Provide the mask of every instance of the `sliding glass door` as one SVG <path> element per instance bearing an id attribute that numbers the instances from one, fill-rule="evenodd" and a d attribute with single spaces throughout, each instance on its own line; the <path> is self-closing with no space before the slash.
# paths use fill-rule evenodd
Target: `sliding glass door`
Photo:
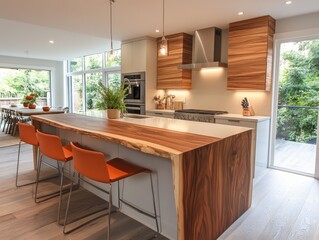
<path id="1" fill-rule="evenodd" d="M 310 40 L 288 41 L 282 42 L 276 47 L 280 50 L 277 55 L 278 59 L 277 64 L 277 84 L 274 91 L 276 102 L 274 117 L 272 145 L 273 147 L 273 156 L 270 163 L 271 167 L 302 174 L 306 175 L 315 176 L 318 159 L 317 149 L 318 131 L 319 82 L 319 39 L 308 39 Z"/>

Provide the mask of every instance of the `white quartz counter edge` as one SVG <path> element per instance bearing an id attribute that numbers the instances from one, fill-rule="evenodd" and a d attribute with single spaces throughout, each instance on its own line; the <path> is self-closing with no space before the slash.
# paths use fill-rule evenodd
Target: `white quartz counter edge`
<path id="1" fill-rule="evenodd" d="M 119 121 L 131 123 L 146 126 L 154 127 L 171 130 L 196 134 L 220 138 L 224 138 L 244 132 L 251 129 L 250 128 L 234 126 L 225 125 L 212 123 L 199 122 L 182 120 L 147 116 L 147 118 L 140 119 L 136 119 L 127 117 L 115 120 L 115 121 Z"/>
<path id="2" fill-rule="evenodd" d="M 270 118 L 269 116 L 244 116 L 241 114 L 223 114 L 219 115 L 215 115 L 215 119 L 219 119 L 234 120 L 246 121 L 255 122 L 259 122 L 267 120 L 271 119 Z"/>
<path id="3" fill-rule="evenodd" d="M 161 109 L 149 109 L 145 111 L 148 112 L 159 113 L 174 114 L 175 110 Z"/>

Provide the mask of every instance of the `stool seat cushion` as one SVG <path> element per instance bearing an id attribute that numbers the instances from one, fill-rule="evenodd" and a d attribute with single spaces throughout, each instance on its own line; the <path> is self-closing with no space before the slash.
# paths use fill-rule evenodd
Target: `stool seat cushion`
<path id="1" fill-rule="evenodd" d="M 124 160 L 120 158 L 115 158 L 110 160 L 106 163 L 106 165 L 108 170 L 109 176 L 110 181 L 113 182 L 132 176 L 139 173 L 146 172 L 151 172 L 150 170 L 136 165 Z"/>

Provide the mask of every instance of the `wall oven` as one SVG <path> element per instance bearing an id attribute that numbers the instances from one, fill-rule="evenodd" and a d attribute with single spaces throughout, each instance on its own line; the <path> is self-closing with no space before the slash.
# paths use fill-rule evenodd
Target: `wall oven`
<path id="1" fill-rule="evenodd" d="M 138 103 L 145 104 L 145 72 L 140 72 L 138 73 L 132 73 L 122 74 L 122 79 L 121 79 L 124 84 L 125 87 L 128 87 L 127 95 L 125 99 L 125 102 L 130 103 Z"/>
<path id="2" fill-rule="evenodd" d="M 125 104 L 126 106 L 127 113 L 138 114 L 140 114 L 145 115 L 146 111 L 145 113 L 145 105 L 139 104 L 133 104 L 135 103 L 131 104 L 127 103 Z"/>
<path id="3" fill-rule="evenodd" d="M 126 98 L 124 100 L 126 107 L 128 113 L 141 114 L 145 115 L 145 72 L 139 72 L 135 73 L 128 73 L 122 74 L 121 80 L 125 87 L 129 88 L 128 89 Z"/>

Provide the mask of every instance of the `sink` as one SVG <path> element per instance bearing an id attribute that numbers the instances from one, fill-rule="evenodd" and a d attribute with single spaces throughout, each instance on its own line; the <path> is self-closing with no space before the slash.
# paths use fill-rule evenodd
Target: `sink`
<path id="1" fill-rule="evenodd" d="M 148 116 L 140 115 L 126 115 L 125 118 L 132 118 L 137 119 L 141 119 L 150 118 Z"/>

